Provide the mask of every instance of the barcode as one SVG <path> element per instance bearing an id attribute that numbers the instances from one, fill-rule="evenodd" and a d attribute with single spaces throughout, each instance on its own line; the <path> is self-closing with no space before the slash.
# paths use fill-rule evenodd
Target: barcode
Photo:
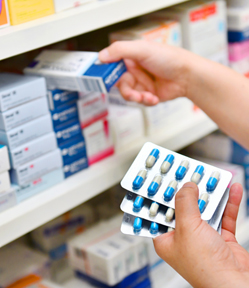
<path id="1" fill-rule="evenodd" d="M 99 80 L 93 79 L 82 79 L 83 85 L 86 91 L 92 91 L 103 92 L 99 83 Z"/>

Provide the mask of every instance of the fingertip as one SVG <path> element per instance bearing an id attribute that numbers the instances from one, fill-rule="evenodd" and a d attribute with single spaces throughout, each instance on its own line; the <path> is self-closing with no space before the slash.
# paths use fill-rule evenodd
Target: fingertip
<path id="1" fill-rule="evenodd" d="M 198 187 L 195 183 L 191 182 L 188 182 L 184 184 L 183 187 L 183 188 L 187 188 L 198 189 Z"/>
<path id="2" fill-rule="evenodd" d="M 109 48 L 104 48 L 106 49 L 101 50 L 98 55 L 100 61 L 103 62 L 107 62 L 109 60 L 110 56 L 108 49 Z"/>
<path id="3" fill-rule="evenodd" d="M 159 98 L 151 93 L 149 92 L 143 92 L 142 95 L 142 100 L 143 104 L 147 105 L 148 106 L 154 106 L 158 104 L 159 102 Z"/>

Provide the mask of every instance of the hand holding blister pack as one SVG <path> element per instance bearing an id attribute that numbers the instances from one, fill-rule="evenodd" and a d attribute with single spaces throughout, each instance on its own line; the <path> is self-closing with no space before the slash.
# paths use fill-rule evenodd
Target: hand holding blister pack
<path id="1" fill-rule="evenodd" d="M 122 233 L 150 237 L 155 237 L 163 233 L 171 231 L 175 228 L 175 196 L 185 183 L 189 182 L 193 182 L 198 185 L 199 191 L 199 197 L 198 204 L 202 219 L 208 222 L 214 229 L 218 230 L 222 216 L 228 200 L 229 192 L 227 188 L 233 175 L 229 172 L 190 158 L 148 142 L 144 145 L 126 174 L 121 182 L 121 186 L 128 191 L 121 204 L 121 210 L 125 212 L 121 229 Z"/>

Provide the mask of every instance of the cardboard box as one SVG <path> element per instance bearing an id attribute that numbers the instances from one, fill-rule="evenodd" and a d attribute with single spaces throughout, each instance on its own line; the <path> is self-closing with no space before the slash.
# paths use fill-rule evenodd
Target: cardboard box
<path id="1" fill-rule="evenodd" d="M 54 2 L 55 12 L 57 13 L 71 8 L 80 6 L 80 5 L 94 1 L 92 0 L 61 0 L 54 0 Z"/>
<path id="2" fill-rule="evenodd" d="M 1 0 L 0 3 L 0 28 L 4 28 L 10 25 L 9 14 L 7 0 Z"/>
<path id="3" fill-rule="evenodd" d="M 41 77 L 25 76 L 17 74 L 7 73 L 0 73 L 0 111 L 5 111 L 14 107 L 20 105 L 24 104 L 26 102 L 36 99 L 36 98 L 46 96 L 46 86 L 45 79 Z"/>
<path id="4" fill-rule="evenodd" d="M 229 30 L 228 33 L 228 42 L 231 43 L 247 41 L 249 38 L 249 27 L 241 31 L 235 31 Z"/>
<path id="5" fill-rule="evenodd" d="M 46 280 L 42 280 L 42 278 L 36 275 L 32 274 L 22 278 L 11 284 L 11 288 L 50 288 L 63 288 L 63 287 L 51 282 L 51 281 Z"/>
<path id="6" fill-rule="evenodd" d="M 64 174 L 65 178 L 69 177 L 75 174 L 84 169 L 88 168 L 88 159 L 86 153 L 84 154 L 86 155 L 82 155 L 81 158 L 77 159 L 72 162 L 65 165 L 64 166 L 63 171 L 64 169 Z"/>
<path id="7" fill-rule="evenodd" d="M 42 156 L 31 161 L 16 168 L 11 170 L 11 182 L 20 186 L 24 185 L 52 171 L 62 167 L 62 161 L 61 154 L 59 149 L 56 149 Z"/>
<path id="8" fill-rule="evenodd" d="M 72 139 L 75 137 L 82 136 L 80 125 L 79 121 L 77 119 L 77 121 L 73 119 L 65 124 L 58 127 L 54 129 L 57 140 L 57 142 L 59 146 L 66 142 L 67 141 Z"/>
<path id="9" fill-rule="evenodd" d="M 57 88 L 66 90 L 87 92 L 94 91 L 105 93 L 114 85 L 126 70 L 124 62 L 122 61 L 106 64 L 102 64 L 98 59 L 98 53 L 96 52 L 63 51 L 53 50 L 45 50 L 33 60 L 33 62 L 23 71 L 27 74 L 45 76 L 48 87 L 52 89 Z"/>
<path id="10" fill-rule="evenodd" d="M 51 116 L 48 114 L 46 115 L 38 118 L 32 121 L 27 123 L 8 131 L 1 131 L 0 129 L 0 143 L 7 145 L 9 149 L 13 149 L 24 144 L 33 140 L 45 134 L 49 133 L 53 131 L 51 119 Z"/>
<path id="11" fill-rule="evenodd" d="M 56 138 L 54 132 L 51 132 L 33 140 L 27 143 L 12 150 L 10 150 L 10 159 L 12 168 L 16 168 L 23 164 L 24 164 L 49 152 L 56 149 L 57 147 L 57 143 Z"/>
<path id="12" fill-rule="evenodd" d="M 0 174 L 0 193 L 8 191 L 10 188 L 10 178 L 9 173 L 10 172 L 6 171 Z"/>
<path id="13" fill-rule="evenodd" d="M 54 89 L 52 90 L 48 90 L 47 96 L 48 98 L 49 108 L 51 111 L 55 109 L 58 109 L 67 104 L 73 101 L 79 100 L 78 99 L 79 97 L 78 92 L 74 91 L 67 91 L 58 89 Z"/>
<path id="14" fill-rule="evenodd" d="M 54 11 L 53 0 L 45 0 L 41 1 L 37 0 L 18 0 L 20 1 L 12 0 L 8 0 L 11 25 L 16 25 L 30 21 L 43 17 L 53 14 L 54 14 Z"/>
<path id="15" fill-rule="evenodd" d="M 246 8 L 244 7 L 249 7 L 249 5 L 248 0 L 228 0 L 228 6 L 231 7 L 242 7 Z"/>
<path id="16" fill-rule="evenodd" d="M 248 7 L 244 7 L 238 8 L 240 7 L 234 8 L 228 8 L 227 11 L 227 20 L 228 30 L 235 31 L 242 31 L 247 28 L 249 27 L 249 4 Z"/>
<path id="17" fill-rule="evenodd" d="M 15 193 L 15 189 L 11 188 L 7 191 L 2 193 L 0 193 L 0 212 L 2 212 L 16 205 L 17 203 L 17 201 Z"/>
<path id="18" fill-rule="evenodd" d="M 48 106 L 46 97 L 41 97 L 29 102 L 11 109 L 4 112 L 0 112 L 0 130 L 4 130 L 7 131 L 12 129 L 25 123 L 42 116 L 48 113 Z"/>
<path id="19" fill-rule="evenodd" d="M 231 62 L 235 62 L 240 61 L 244 59 L 249 58 L 249 40 L 246 41 L 233 43 L 230 43 L 229 46 L 229 61 Z"/>
<path id="20" fill-rule="evenodd" d="M 0 160 L 1 158 L 0 165 L 0 173 L 1 173 L 10 169 L 10 164 L 8 150 L 7 146 L 1 145 L 0 143 Z"/>

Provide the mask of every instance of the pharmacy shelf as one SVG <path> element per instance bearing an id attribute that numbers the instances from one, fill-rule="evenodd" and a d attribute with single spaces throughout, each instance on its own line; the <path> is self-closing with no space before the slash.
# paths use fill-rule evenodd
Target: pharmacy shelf
<path id="1" fill-rule="evenodd" d="M 165 127 L 164 131 L 159 131 L 156 135 L 149 137 L 145 137 L 130 146 L 125 150 L 114 155 L 65 180 L 61 183 L 1 213 L 0 214 L 0 247 L 27 233 L 67 211 L 77 206 L 116 184 L 121 180 L 134 158 L 145 142 L 149 141 L 172 150 L 178 150 L 190 144 L 217 129 L 216 124 L 209 119 L 203 112 L 199 111 L 186 119 L 182 119 L 170 127 Z"/>
<path id="2" fill-rule="evenodd" d="M 154 1 L 148 0 L 101 0 L 90 3 L 56 14 L 15 26 L 11 26 L 0 30 L 0 60 L 4 59 L 32 50 L 60 41 L 119 22 L 148 13 L 186 1 L 187 0 L 158 0 Z"/>

